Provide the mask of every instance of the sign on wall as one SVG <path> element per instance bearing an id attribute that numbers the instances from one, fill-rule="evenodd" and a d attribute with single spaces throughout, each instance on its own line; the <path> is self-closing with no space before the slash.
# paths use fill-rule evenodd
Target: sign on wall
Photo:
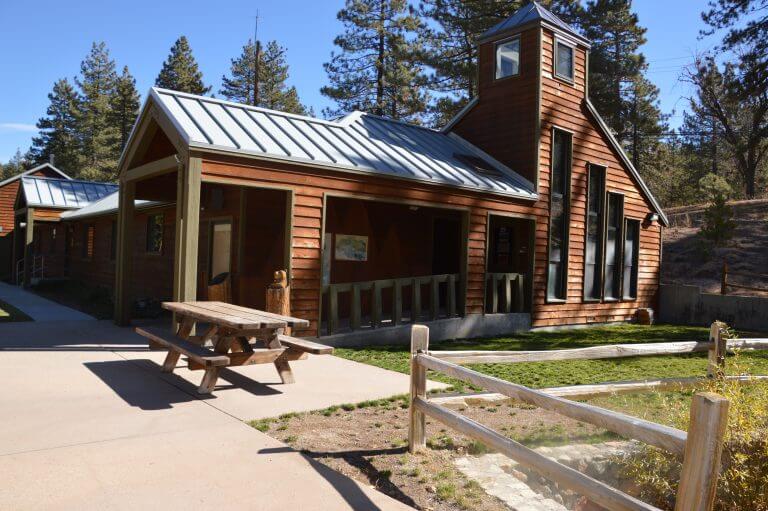
<path id="1" fill-rule="evenodd" d="M 335 236 L 335 249 L 334 254 L 336 260 L 345 261 L 355 261 L 362 262 L 367 261 L 368 249 L 368 236 L 337 234 Z"/>

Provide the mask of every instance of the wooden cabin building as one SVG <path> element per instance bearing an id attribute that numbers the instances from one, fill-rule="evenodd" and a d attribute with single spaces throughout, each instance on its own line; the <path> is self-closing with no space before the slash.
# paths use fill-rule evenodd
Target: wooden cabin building
<path id="1" fill-rule="evenodd" d="M 275 270 L 288 270 L 292 314 L 311 321 L 302 337 L 374 332 L 416 321 L 433 321 L 444 337 L 498 334 L 526 328 L 630 321 L 638 308 L 654 307 L 659 281 L 662 230 L 667 218 L 588 98 L 587 67 L 589 42 L 541 6 L 532 2 L 479 38 L 479 95 L 443 130 L 433 130 L 357 112 L 332 122 L 156 88 L 151 91 L 119 163 L 120 195 L 111 206 L 67 214 L 74 230 L 95 226 L 97 252 L 114 254 L 114 260 L 87 266 L 106 284 L 115 273 L 116 322 L 128 324 L 135 299 L 148 296 L 185 300 L 206 299 L 207 284 L 217 275 L 229 274 L 233 302 L 257 308 L 264 307 L 264 292 Z M 110 252 L 98 233 L 110 233 Z"/>
<path id="2" fill-rule="evenodd" d="M 14 257 L 14 233 L 16 225 L 15 218 L 15 206 L 22 177 L 44 177 L 66 179 L 71 179 L 66 174 L 50 163 L 45 163 L 4 180 L 0 182 L 0 280 L 14 281 L 18 262 Z"/>

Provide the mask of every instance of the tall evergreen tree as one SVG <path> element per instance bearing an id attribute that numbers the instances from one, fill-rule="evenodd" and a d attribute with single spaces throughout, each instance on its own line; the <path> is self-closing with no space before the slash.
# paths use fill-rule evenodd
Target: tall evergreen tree
<path id="1" fill-rule="evenodd" d="M 587 4 L 582 25 L 584 34 L 592 41 L 589 63 L 589 86 L 590 98 L 622 144 L 628 149 L 636 165 L 642 169 L 643 142 L 651 141 L 653 137 L 659 135 L 666 129 L 665 120 L 658 106 L 658 89 L 644 75 L 648 65 L 639 49 L 646 42 L 645 35 L 646 29 L 640 26 L 638 17 L 632 10 L 631 0 L 590 0 Z"/>
<path id="2" fill-rule="evenodd" d="M 266 49 L 262 51 L 260 43 L 254 44 L 250 39 L 239 57 L 231 60 L 230 77 L 222 76 L 222 86 L 219 93 L 230 100 L 276 110 L 304 115 L 308 112 L 306 107 L 300 102 L 296 88 L 286 84 L 289 74 L 289 67 L 286 60 L 286 49 L 273 40 L 266 44 Z"/>
<path id="3" fill-rule="evenodd" d="M 115 81 L 115 87 L 110 102 L 110 124 L 116 128 L 119 136 L 119 144 L 120 152 L 124 148 L 134 124 L 138 115 L 140 104 L 140 98 L 136 86 L 135 78 L 131 75 L 127 66 L 124 66 L 122 73 Z"/>
<path id="4" fill-rule="evenodd" d="M 32 165 L 32 163 L 27 155 L 23 154 L 19 148 L 16 152 L 6 163 L 0 165 L 0 180 L 4 180 L 19 174 Z"/>
<path id="5" fill-rule="evenodd" d="M 38 164 L 48 162 L 54 155 L 56 167 L 76 175 L 79 171 L 81 163 L 80 143 L 78 127 L 79 112 L 79 99 L 76 91 L 70 82 L 66 79 L 61 79 L 54 84 L 52 92 L 48 94 L 50 103 L 46 111 L 46 116 L 39 119 L 36 126 L 40 131 L 39 136 L 33 138 L 29 156 Z"/>
<path id="6" fill-rule="evenodd" d="M 186 37 L 182 35 L 176 41 L 172 47 L 169 56 L 163 64 L 162 68 L 155 82 L 156 86 L 163 88 L 200 95 L 208 94 L 211 90 L 211 86 L 204 86 L 202 74 L 194 57 L 190 46 Z"/>
<path id="7" fill-rule="evenodd" d="M 321 89 L 322 94 L 336 101 L 337 108 L 324 110 L 325 115 L 334 116 L 354 110 L 360 110 L 383 116 L 417 122 L 425 110 L 427 97 L 422 66 L 418 62 L 418 47 L 413 41 L 415 32 L 420 28 L 420 20 L 406 0 L 347 0 L 345 6 L 336 16 L 344 24 L 345 32 L 335 38 L 334 43 L 341 51 L 332 53 L 331 61 L 324 65 L 330 84 Z"/>
<path id="8" fill-rule="evenodd" d="M 120 149 L 120 142 L 118 130 L 111 121 L 111 106 L 117 79 L 114 62 L 111 58 L 105 43 L 93 44 L 90 52 L 81 65 L 81 74 L 75 81 L 79 87 L 79 100 L 78 131 L 80 139 L 80 148 L 83 160 L 80 174 L 83 178 L 102 181 L 113 180 L 116 176 L 116 167 Z"/>
<path id="9" fill-rule="evenodd" d="M 420 31 L 423 63 L 434 72 L 429 78 L 429 89 L 434 92 L 434 100 L 430 107 L 430 123 L 436 126 L 444 125 L 471 99 L 477 95 L 477 51 L 476 38 L 497 23 L 510 16 L 526 2 L 522 0 L 420 0 L 419 14 L 428 20 Z M 549 0 L 541 3 L 576 28 L 580 26 L 583 11 L 578 0 Z"/>

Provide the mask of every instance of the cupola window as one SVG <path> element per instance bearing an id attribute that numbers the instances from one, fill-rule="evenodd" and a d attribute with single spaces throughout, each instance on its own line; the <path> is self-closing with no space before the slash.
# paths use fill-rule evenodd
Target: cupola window
<path id="1" fill-rule="evenodd" d="M 520 37 L 502 42 L 496 45 L 496 67 L 495 78 L 500 79 L 519 74 L 520 52 Z"/>
<path id="2" fill-rule="evenodd" d="M 556 41 L 555 73 L 557 77 L 570 81 L 574 81 L 574 48 L 571 46 L 561 41 Z"/>

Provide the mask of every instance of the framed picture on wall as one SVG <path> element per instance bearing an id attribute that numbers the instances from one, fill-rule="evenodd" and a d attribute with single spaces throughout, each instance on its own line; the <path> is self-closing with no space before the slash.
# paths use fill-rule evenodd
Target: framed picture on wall
<path id="1" fill-rule="evenodd" d="M 367 261 L 368 249 L 368 236 L 337 234 L 335 236 L 335 248 L 334 255 L 336 260 L 343 261 L 354 261 L 363 262 Z"/>

